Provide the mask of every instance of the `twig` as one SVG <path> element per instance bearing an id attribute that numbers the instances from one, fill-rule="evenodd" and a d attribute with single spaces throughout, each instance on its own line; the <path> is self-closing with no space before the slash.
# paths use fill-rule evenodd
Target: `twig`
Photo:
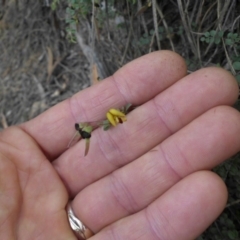
<path id="1" fill-rule="evenodd" d="M 232 0 L 232 4 L 231 5 L 228 9 L 228 12 L 225 18 L 224 22 L 222 26 L 224 28 L 226 24 L 230 14 L 230 13 L 234 12 L 231 10 L 235 7 L 233 6 L 236 5 L 236 0 Z"/>
<path id="2" fill-rule="evenodd" d="M 86 44 L 84 42 L 82 34 L 80 30 L 80 28 L 81 27 L 77 26 L 76 37 L 78 43 L 83 52 L 83 53 L 87 59 L 90 64 L 93 64 L 94 60 L 94 56 L 93 49 Z"/>
<path id="3" fill-rule="evenodd" d="M 218 52 L 219 48 L 217 47 L 216 47 L 214 52 L 208 60 L 204 65 L 204 67 L 208 66 L 208 65 L 213 59 Z"/>
<path id="4" fill-rule="evenodd" d="M 43 87 L 41 83 L 34 74 L 32 77 L 32 78 L 35 83 L 36 83 L 37 87 L 40 97 L 41 100 L 44 100 L 45 98 L 45 92 Z"/>
<path id="5" fill-rule="evenodd" d="M 199 8 L 199 9 L 198 14 L 195 14 L 195 12 L 197 8 L 199 1 L 195 1 L 195 2 L 192 12 L 191 10 L 192 13 L 190 17 L 190 21 L 193 22 L 193 18 L 195 15 L 197 20 L 198 19 L 201 14 L 199 14 L 200 11 L 201 13 L 202 8 Z M 199 21 L 195 21 L 197 22 Z"/>
<path id="6" fill-rule="evenodd" d="M 196 43 L 194 42 L 194 38 L 192 38 L 191 33 L 192 32 L 188 30 L 192 28 L 190 27 L 188 22 L 186 21 L 185 12 L 183 8 L 182 2 L 181 0 L 177 0 L 180 13 L 181 18 L 182 20 L 183 26 L 185 30 L 186 34 L 188 40 L 193 53 L 195 56 L 195 57 L 199 58 L 198 54 L 196 50 Z"/>
<path id="7" fill-rule="evenodd" d="M 106 20 L 107 30 L 108 40 L 111 41 L 110 32 L 109 20 L 108 9 L 108 0 L 105 0 L 105 6 Z"/>
<path id="8" fill-rule="evenodd" d="M 218 27 L 221 32 L 222 28 L 221 21 L 223 18 L 223 13 L 225 13 L 226 7 L 227 6 L 230 4 L 230 1 L 226 1 L 225 4 L 225 5 L 223 9 L 221 15 L 220 12 L 220 4 L 219 0 L 218 1 L 218 5 L 217 9 L 218 17 L 219 21 L 218 19 Z M 222 43 L 224 48 L 224 50 L 227 60 L 228 63 L 231 71 L 234 76 L 236 75 L 236 72 L 233 67 L 232 62 L 228 54 L 225 43 L 223 36 L 221 39 L 222 39 Z"/>
<path id="9" fill-rule="evenodd" d="M 220 231 L 219 227 L 216 221 L 215 220 L 214 224 L 216 228 L 218 231 L 218 233 L 222 235 L 222 231 Z"/>
<path id="10" fill-rule="evenodd" d="M 240 15 L 237 17 L 236 18 L 232 24 L 231 30 L 233 33 L 234 27 L 236 23 L 240 17 Z"/>
<path id="11" fill-rule="evenodd" d="M 226 205 L 226 209 L 227 208 L 240 203 L 240 199 L 237 200 L 232 202 Z"/>
<path id="12" fill-rule="evenodd" d="M 199 25 L 198 31 L 200 32 L 201 30 L 201 28 L 205 19 L 210 11 L 214 6 L 216 3 L 215 1 L 208 9 L 205 13 L 202 19 L 202 20 Z M 203 54 L 204 57 L 208 52 L 212 44 L 209 44 L 207 48 Z M 197 39 L 198 49 L 199 47 L 199 36 Z"/>
<path id="13" fill-rule="evenodd" d="M 217 10 L 218 18 L 218 26 L 223 25 L 221 24 L 223 20 L 225 14 L 228 9 L 228 7 L 232 0 L 226 0 L 224 1 L 224 5 L 222 8 L 220 0 L 218 0 Z M 220 10 L 221 8 L 221 12 Z"/>
<path id="14" fill-rule="evenodd" d="M 159 16 L 160 14 L 161 19 L 163 22 L 163 24 L 165 28 L 168 38 L 169 39 L 172 50 L 175 51 L 174 45 L 171 38 L 169 29 L 167 23 L 161 10 L 157 3 L 156 2 L 156 6 Z"/>
<path id="15" fill-rule="evenodd" d="M 156 0 L 152 0 L 152 5 L 153 17 L 155 32 L 157 41 L 157 45 L 159 50 L 161 49 L 161 45 L 160 40 L 158 29 L 157 16 Z"/>
<path id="16" fill-rule="evenodd" d="M 143 11 L 140 15 L 141 22 L 144 30 L 145 34 L 148 34 L 148 31 L 146 23 L 144 16 L 144 12 Z M 138 0 L 138 9 L 141 9 L 142 7 L 142 5 L 141 0 Z"/>
<path id="17" fill-rule="evenodd" d="M 66 54 L 60 58 L 58 59 L 53 63 L 53 59 L 52 52 L 48 46 L 47 48 L 48 52 L 48 68 L 47 66 L 48 70 L 48 76 L 46 81 L 49 85 L 50 81 L 50 79 L 54 71 L 59 64 L 64 60 L 67 55 Z M 51 54 L 49 54 L 50 50 L 51 52 Z"/>
<path id="18" fill-rule="evenodd" d="M 154 42 L 155 34 L 156 34 L 154 29 L 154 34 L 152 36 L 151 41 L 149 47 L 149 52 L 148 50 L 149 54 L 152 50 L 152 47 Z M 158 24 L 159 26 L 162 20 L 161 18 L 160 21 L 159 20 Z"/>
<path id="19" fill-rule="evenodd" d="M 231 32 L 235 31 L 234 30 L 235 25 L 238 20 L 240 17 L 239 15 L 234 21 L 232 25 Z M 237 57 L 239 55 L 235 46 L 233 44 L 233 48 L 234 52 L 236 55 Z"/>
<path id="20" fill-rule="evenodd" d="M 122 66 L 126 56 L 129 46 L 131 37 L 133 31 L 132 20 L 133 22 L 133 18 L 129 13 L 130 23 L 130 27 L 128 35 L 128 38 L 126 43 L 126 47 L 125 47 L 123 55 L 120 62 L 120 66 Z M 127 0 L 128 14 L 130 11 L 128 2 Z"/>
<path id="21" fill-rule="evenodd" d="M 92 0 L 92 40 L 91 38 L 92 42 L 91 46 L 92 48 L 93 53 L 95 49 L 95 31 L 97 31 L 96 27 L 95 26 L 95 11 L 94 0 Z"/>

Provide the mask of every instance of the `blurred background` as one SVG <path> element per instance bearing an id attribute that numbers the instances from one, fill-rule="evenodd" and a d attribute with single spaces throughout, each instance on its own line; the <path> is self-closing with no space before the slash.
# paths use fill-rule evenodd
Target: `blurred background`
<path id="1" fill-rule="evenodd" d="M 36 116 L 50 107 L 112 74 L 123 65 L 132 60 L 150 52 L 162 49 L 168 49 L 179 53 L 185 60 L 188 67 L 188 74 L 206 66 L 215 66 L 223 68 L 229 71 L 236 77 L 236 81 L 240 81 L 240 33 L 239 29 L 240 15 L 240 0 L 234 0 L 140 0 L 125 0 L 121 1 L 107 0 L 103 1 L 93 0 L 0 0 L 0 129 L 26 121 Z M 213 170 L 223 178 L 229 190 L 229 200 L 224 212 L 197 240 L 240 240 L 240 156 L 237 154 L 220 166 Z M 234 105 L 239 110 L 239 101 Z"/>

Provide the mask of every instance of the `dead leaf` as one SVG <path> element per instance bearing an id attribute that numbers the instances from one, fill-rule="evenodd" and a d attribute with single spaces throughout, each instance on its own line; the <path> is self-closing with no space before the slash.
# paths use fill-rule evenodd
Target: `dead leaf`
<path id="1" fill-rule="evenodd" d="M 54 91 L 51 95 L 52 98 L 58 97 L 60 94 L 61 93 L 60 89 L 58 89 Z"/>
<path id="2" fill-rule="evenodd" d="M 56 67 L 64 60 L 67 55 L 65 54 L 63 57 L 59 58 L 54 62 L 53 58 L 53 54 L 50 48 L 47 47 L 48 55 L 48 72 L 47 83 L 49 83 L 51 76 Z"/>
<path id="3" fill-rule="evenodd" d="M 94 18 L 94 24 L 97 38 L 98 41 L 100 41 L 100 30 L 98 26 L 98 23 L 96 18 Z"/>
<path id="4" fill-rule="evenodd" d="M 4 129 L 8 128 L 8 124 L 5 116 L 2 112 L 1 115 L 1 122 Z"/>
<path id="5" fill-rule="evenodd" d="M 97 68 L 97 65 L 94 63 L 92 66 L 91 76 L 92 78 L 91 85 L 94 85 L 98 83 L 99 81 L 99 76 Z"/>
<path id="6" fill-rule="evenodd" d="M 148 8 L 148 6 L 144 6 L 140 8 L 135 15 L 136 18 L 138 16 L 147 10 Z"/>
<path id="7" fill-rule="evenodd" d="M 9 66 L 8 68 L 6 68 L 4 72 L 2 74 L 2 78 L 4 78 L 10 73 L 11 69 Z"/>
<path id="8" fill-rule="evenodd" d="M 48 80 L 51 75 L 53 71 L 53 66 L 54 68 L 53 63 L 53 55 L 52 50 L 48 47 L 47 46 L 48 60 L 48 67 L 47 65 L 48 78 Z"/>

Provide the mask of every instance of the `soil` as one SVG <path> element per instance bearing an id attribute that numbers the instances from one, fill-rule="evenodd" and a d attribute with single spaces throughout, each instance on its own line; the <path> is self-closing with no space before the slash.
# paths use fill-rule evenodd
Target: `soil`
<path id="1" fill-rule="evenodd" d="M 88 53 L 89 47 L 87 42 L 89 37 L 87 31 L 87 21 L 83 23 L 78 32 L 78 43 L 71 43 L 66 37 L 66 27 L 64 19 L 64 9 L 62 11 L 53 12 L 49 6 L 44 5 L 43 1 L 30 0 L 20 1 L 11 0 L 0 2 L 0 129 L 26 121 L 36 116 L 50 107 L 65 99 L 69 98 L 75 93 L 89 86 L 91 77 L 90 73 L 94 62 L 98 69 L 98 74 L 101 79 L 110 75 L 120 67 L 119 62 L 119 57 L 123 47 L 125 43 L 118 43 L 114 44 L 101 34 L 101 38 L 95 45 L 94 51 L 90 48 L 90 57 Z M 127 57 L 122 63 L 131 60 Z"/>

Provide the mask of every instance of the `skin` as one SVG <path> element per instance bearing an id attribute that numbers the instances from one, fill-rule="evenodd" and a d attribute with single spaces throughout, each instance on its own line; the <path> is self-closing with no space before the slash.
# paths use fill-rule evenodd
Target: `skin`
<path id="1" fill-rule="evenodd" d="M 34 119 L 19 126 L 10 127 L 0 133 L 0 239 L 47 240 L 76 239 L 68 224 L 65 207 L 70 198 L 74 213 L 96 234 L 90 240 L 114 239 L 191 240 L 197 237 L 217 218 L 224 208 L 227 200 L 227 190 L 222 180 L 210 170 L 240 150 L 240 114 L 230 106 L 236 101 L 238 94 L 238 87 L 234 78 L 225 70 L 218 68 L 205 68 L 186 76 L 185 61 L 178 54 L 168 51 L 161 51 L 146 55 L 126 65 L 112 76 L 96 85 L 78 93 L 71 98 L 55 106 Z M 127 122 L 107 131 L 97 129 L 93 131 L 88 155 L 84 158 L 85 141 L 81 140 L 71 148 L 66 148 L 74 130 L 74 123 L 102 120 L 109 109 L 122 107 L 127 104 L 141 105 L 129 114 Z"/>

